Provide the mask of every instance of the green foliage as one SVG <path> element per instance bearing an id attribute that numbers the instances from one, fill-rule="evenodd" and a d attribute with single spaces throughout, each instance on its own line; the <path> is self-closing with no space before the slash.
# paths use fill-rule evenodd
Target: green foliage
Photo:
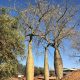
<path id="1" fill-rule="evenodd" d="M 40 75 L 44 75 L 44 68 L 38 67 L 40 68 L 36 67 L 34 69 L 34 75 L 36 76 Z"/>
<path id="2" fill-rule="evenodd" d="M 26 74 L 25 70 L 26 71 L 25 69 L 27 68 L 23 65 L 19 63 L 18 64 L 18 73 L 21 74 L 25 75 Z"/>
<path id="3" fill-rule="evenodd" d="M 6 9 L 4 8 L 2 8 L 2 14 L 5 14 L 6 13 Z"/>
<path id="4" fill-rule="evenodd" d="M 40 67 L 36 67 L 35 65 L 34 70 L 34 76 L 43 75 L 44 75 L 44 68 Z M 26 75 L 26 69 L 25 71 L 26 67 L 26 66 L 19 63 L 18 64 L 18 73 L 25 75 Z M 51 76 L 55 75 L 53 70 L 50 70 L 49 72 L 50 76 Z"/>
<path id="5" fill-rule="evenodd" d="M 50 76 L 54 76 L 55 75 L 53 70 L 51 70 L 49 71 L 50 75 Z"/>
<path id="6" fill-rule="evenodd" d="M 0 78 L 8 77 L 15 74 L 16 72 L 17 74 L 17 65 L 18 61 L 17 60 L 17 56 L 19 56 L 20 54 L 20 56 L 24 54 L 24 40 L 23 42 L 24 38 L 22 32 L 20 30 L 18 23 L 18 19 L 14 18 L 9 15 L 5 14 L 1 14 L 0 17 L 0 74 L 1 72 Z"/>
<path id="7" fill-rule="evenodd" d="M 39 67 L 35 67 L 34 70 L 34 75 L 36 76 L 40 75 L 44 75 L 44 68 L 41 67 L 37 68 Z M 55 75 L 53 70 L 50 70 L 49 73 L 50 77 L 51 76 Z"/>

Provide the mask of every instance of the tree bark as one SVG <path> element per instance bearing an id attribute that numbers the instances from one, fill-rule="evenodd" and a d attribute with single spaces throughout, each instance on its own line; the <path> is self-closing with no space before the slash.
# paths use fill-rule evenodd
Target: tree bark
<path id="1" fill-rule="evenodd" d="M 60 80 L 63 76 L 63 65 L 61 56 L 58 48 L 55 48 L 54 57 L 54 64 L 55 74 L 57 78 L 57 80 Z"/>
<path id="2" fill-rule="evenodd" d="M 34 62 L 32 52 L 32 40 L 30 40 L 28 48 L 28 53 L 26 66 L 26 80 L 34 80 Z"/>
<path id="3" fill-rule="evenodd" d="M 45 50 L 44 59 L 44 80 L 49 80 L 49 69 L 48 60 L 48 56 L 47 49 Z"/>

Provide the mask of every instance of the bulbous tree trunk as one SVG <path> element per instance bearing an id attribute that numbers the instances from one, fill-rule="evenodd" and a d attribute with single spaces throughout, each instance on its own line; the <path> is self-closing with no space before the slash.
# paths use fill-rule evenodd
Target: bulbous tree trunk
<path id="1" fill-rule="evenodd" d="M 58 48 L 55 48 L 54 57 L 54 64 L 55 74 L 57 78 L 57 80 L 60 80 L 63 76 L 63 65 L 61 56 Z"/>
<path id="2" fill-rule="evenodd" d="M 28 54 L 27 58 L 26 71 L 26 80 L 34 80 L 34 62 L 32 52 L 32 40 L 30 40 L 28 48 Z"/>
<path id="3" fill-rule="evenodd" d="M 49 71 L 48 60 L 48 56 L 47 49 L 45 50 L 44 59 L 44 80 L 49 80 Z"/>

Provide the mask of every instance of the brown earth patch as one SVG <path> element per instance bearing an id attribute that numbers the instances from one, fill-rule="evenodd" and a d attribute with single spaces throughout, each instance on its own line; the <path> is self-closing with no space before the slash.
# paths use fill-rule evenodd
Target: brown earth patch
<path id="1" fill-rule="evenodd" d="M 76 70 L 76 71 L 71 72 L 63 77 L 61 80 L 80 80 L 80 70 Z"/>

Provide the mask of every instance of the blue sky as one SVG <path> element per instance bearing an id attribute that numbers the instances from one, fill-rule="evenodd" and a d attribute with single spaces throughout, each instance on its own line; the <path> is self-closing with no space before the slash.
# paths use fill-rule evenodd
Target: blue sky
<path id="1" fill-rule="evenodd" d="M 62 55 L 63 64 L 65 68 L 80 68 L 80 63 L 76 62 L 77 60 L 78 62 L 78 59 L 70 57 L 70 54 L 74 52 L 76 52 L 76 51 L 70 48 L 70 42 L 67 40 L 63 42 L 65 47 L 65 50 L 61 49 L 60 48 L 61 57 Z M 37 55 L 36 55 L 34 50 L 33 49 L 33 54 L 35 54 L 34 56 L 34 60 L 35 66 L 42 67 L 44 66 L 44 55 L 43 54 L 39 56 Z M 54 49 L 50 47 L 49 49 L 51 54 L 49 54 L 49 65 L 50 69 L 54 69 L 54 64 L 53 66 L 54 63 L 53 59 L 54 55 L 53 57 L 54 53 L 53 55 L 54 51 Z M 9 0 L 0 0 L 0 7 L 4 6 L 2 7 L 8 6 L 9 8 L 9 6 L 13 7 L 15 5 L 13 4 L 15 0 L 11 0 L 7 1 Z M 19 1 L 15 4 L 18 5 L 20 6 L 18 7 L 23 7 L 23 8 L 27 6 L 29 4 L 24 2 L 28 0 L 16 0 Z M 80 4 L 80 0 L 71 0 L 72 3 L 76 3 L 76 5 L 79 5 Z M 56 4 L 61 4 L 59 3 L 63 0 L 49 0 L 53 2 L 53 3 L 56 2 Z M 26 59 L 22 60 L 23 61 L 20 60 L 21 63 L 25 65 L 26 63 Z M 31 1 L 34 5 L 34 0 L 30 0 Z M 14 14 L 16 13 L 12 12 L 10 13 Z M 27 44 L 26 41 L 25 44 Z M 10 1 L 11 1 L 12 2 L 8 2 Z"/>

